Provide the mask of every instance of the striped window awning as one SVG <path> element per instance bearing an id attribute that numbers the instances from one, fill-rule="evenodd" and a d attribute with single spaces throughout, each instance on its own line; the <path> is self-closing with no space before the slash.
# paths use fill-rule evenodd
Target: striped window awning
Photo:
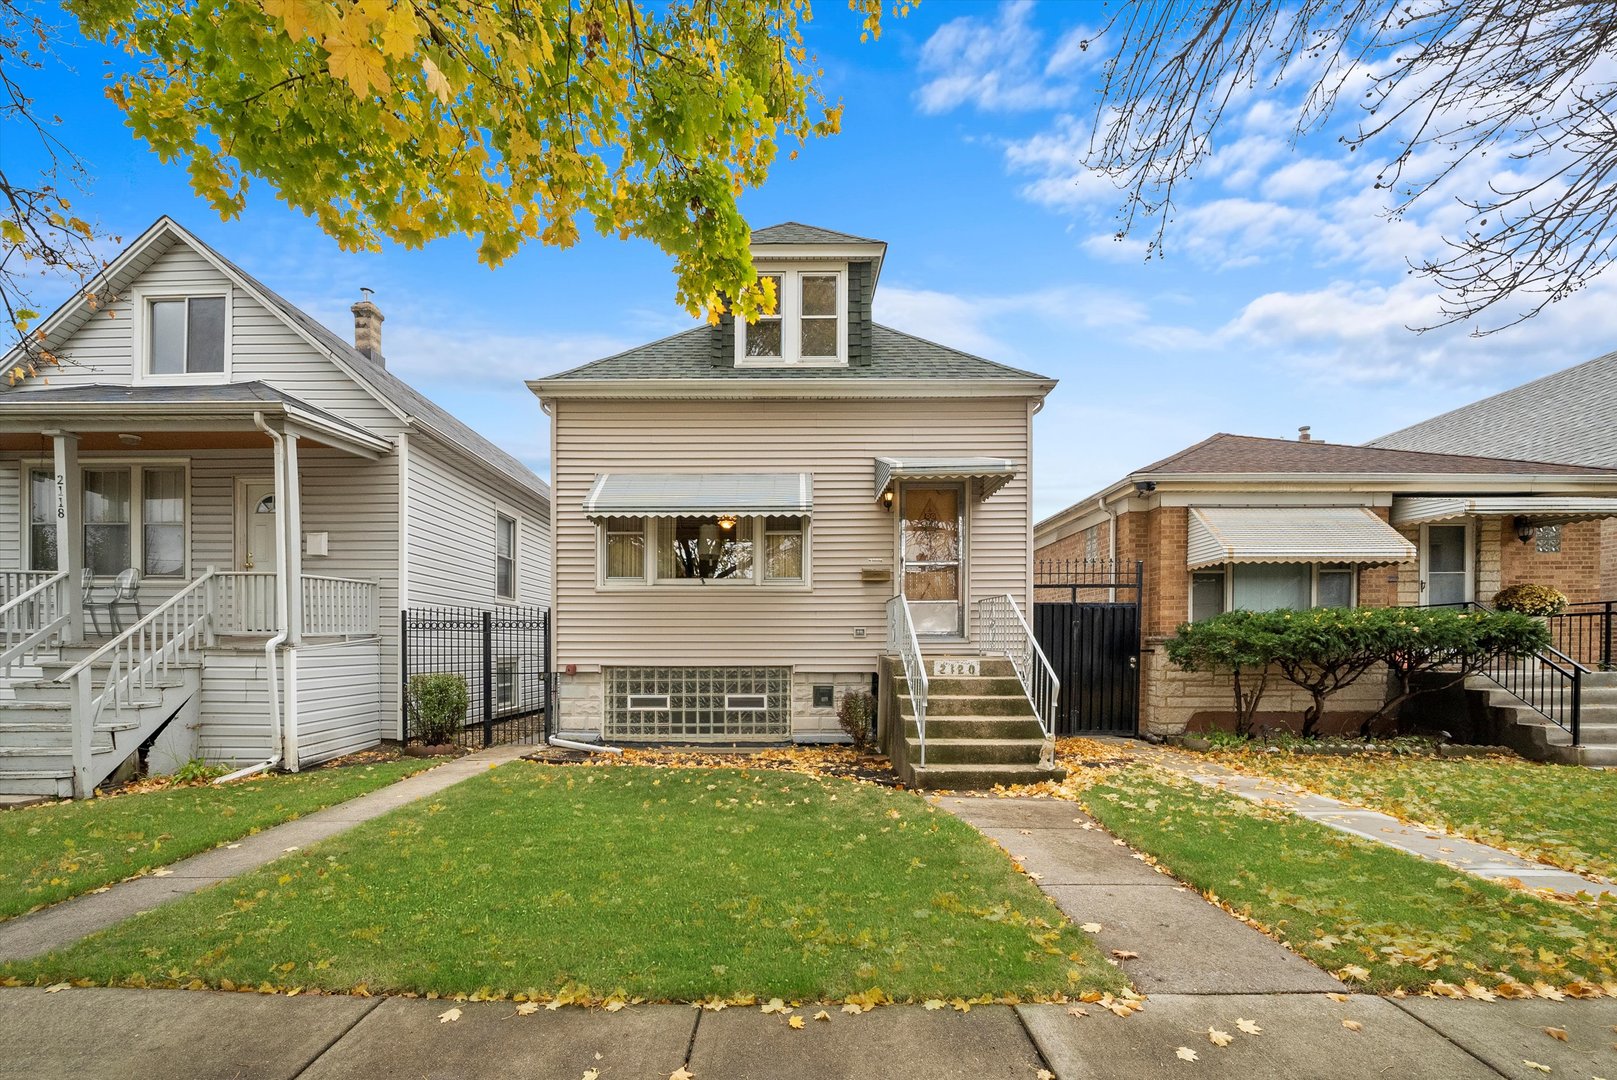
<path id="1" fill-rule="evenodd" d="M 1221 507 L 1190 509 L 1188 529 L 1187 562 L 1191 569 L 1227 563 L 1340 562 L 1375 565 L 1391 564 L 1416 559 L 1416 546 L 1369 510 L 1361 507 Z"/>
<path id="2" fill-rule="evenodd" d="M 731 514 L 739 516 L 766 515 L 811 515 L 813 477 L 812 473 L 703 473 L 612 473 L 598 474 L 582 506 L 587 516 L 594 518 L 614 516 L 668 517 Z"/>
<path id="3" fill-rule="evenodd" d="M 874 458 L 875 498 L 880 499 L 900 481 L 946 481 L 977 480 L 977 499 L 985 500 L 1016 476 L 1015 463 L 1006 459 L 990 457 L 879 457 Z"/>
<path id="4" fill-rule="evenodd" d="M 1535 526 L 1553 525 L 1579 519 L 1617 517 L 1617 498 L 1603 497 L 1542 496 L 1520 496 L 1452 497 L 1394 497 L 1391 518 L 1395 524 L 1410 525 L 1445 521 L 1474 515 L 1523 517 Z"/>

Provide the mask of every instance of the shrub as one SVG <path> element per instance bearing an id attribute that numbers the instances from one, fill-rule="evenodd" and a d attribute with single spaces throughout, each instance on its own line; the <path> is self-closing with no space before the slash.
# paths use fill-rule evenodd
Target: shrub
<path id="1" fill-rule="evenodd" d="M 1236 716 L 1236 733 L 1243 738 L 1250 734 L 1252 721 L 1266 689 L 1270 666 L 1279 650 L 1279 640 L 1264 613 L 1231 611 L 1201 622 L 1182 624 L 1164 646 L 1169 661 L 1182 670 L 1205 673 L 1231 672 L 1233 679 L 1233 698 Z"/>
<path id="2" fill-rule="evenodd" d="M 450 742 L 464 726 L 469 706 L 469 696 L 466 681 L 462 675 L 446 673 L 411 675 L 406 689 L 410 721 L 409 736 L 429 746 Z"/>
<path id="3" fill-rule="evenodd" d="M 1555 587 L 1538 584 L 1524 583 L 1507 587 L 1494 595 L 1492 605 L 1500 611 L 1517 613 L 1530 616 L 1549 616 L 1561 613 L 1568 603 L 1568 598 Z"/>
<path id="4" fill-rule="evenodd" d="M 839 703 L 837 713 L 840 726 L 851 738 L 856 752 L 863 754 L 869 752 L 876 707 L 874 696 L 865 691 L 853 690 L 845 693 Z"/>

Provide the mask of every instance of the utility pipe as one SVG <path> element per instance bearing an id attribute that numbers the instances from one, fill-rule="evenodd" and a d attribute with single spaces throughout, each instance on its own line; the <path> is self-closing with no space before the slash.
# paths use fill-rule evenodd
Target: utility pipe
<path id="1" fill-rule="evenodd" d="M 546 739 L 548 745 L 560 748 L 595 753 L 622 755 L 622 749 L 598 744 L 590 744 L 552 736 Z"/>

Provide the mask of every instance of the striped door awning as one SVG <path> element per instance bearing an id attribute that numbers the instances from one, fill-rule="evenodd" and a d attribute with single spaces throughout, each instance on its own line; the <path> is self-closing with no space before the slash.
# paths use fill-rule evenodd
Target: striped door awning
<path id="1" fill-rule="evenodd" d="M 1444 521 L 1475 515 L 1523 517 L 1535 526 L 1560 524 L 1577 519 L 1617 517 L 1617 498 L 1535 495 L 1518 496 L 1450 497 L 1394 497 L 1391 517 L 1395 523 L 1408 525 Z"/>
<path id="2" fill-rule="evenodd" d="M 1334 562 L 1383 565 L 1416 559 L 1416 546 L 1365 507 L 1220 507 L 1190 509 L 1186 560 L 1190 569 L 1230 563 Z"/>
<path id="3" fill-rule="evenodd" d="M 587 516 L 594 518 L 616 516 L 655 517 L 700 516 L 731 514 L 739 516 L 766 515 L 811 515 L 813 504 L 813 473 L 702 473 L 614 473 L 598 474 L 582 506 Z"/>
<path id="4" fill-rule="evenodd" d="M 1016 476 L 1015 464 L 1008 459 L 970 456 L 960 457 L 893 457 L 877 456 L 874 461 L 875 497 L 879 500 L 900 481 L 944 481 L 977 480 L 977 499 L 985 500 Z"/>

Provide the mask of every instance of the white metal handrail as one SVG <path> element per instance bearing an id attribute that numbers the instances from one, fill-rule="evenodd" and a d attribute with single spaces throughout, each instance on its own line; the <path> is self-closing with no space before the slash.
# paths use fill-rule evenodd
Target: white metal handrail
<path id="1" fill-rule="evenodd" d="M 1060 682 L 1012 595 L 1007 593 L 979 600 L 981 647 L 984 653 L 1003 655 L 1011 662 L 1046 737 L 1053 736 L 1056 705 L 1059 697 Z"/>
<path id="2" fill-rule="evenodd" d="M 214 598 L 214 630 L 216 634 L 268 634 L 278 631 L 276 575 L 273 571 L 226 571 L 215 573 Z"/>
<path id="3" fill-rule="evenodd" d="M 75 797 L 88 797 L 91 788 L 90 767 L 94 729 L 100 717 L 110 706 L 115 717 L 143 691 L 157 689 L 159 680 L 167 676 L 174 665 L 192 660 L 200 649 L 212 644 L 213 571 L 211 567 L 139 621 L 56 678 L 57 683 L 71 683 L 74 689 L 72 709 L 72 751 Z M 109 667 L 98 693 L 96 689 L 96 668 L 105 662 Z"/>
<path id="4" fill-rule="evenodd" d="M 379 585 L 374 581 L 313 575 L 303 575 L 302 584 L 303 633 L 310 636 L 333 635 L 355 636 L 376 634 L 379 629 Z"/>
<path id="5" fill-rule="evenodd" d="M 66 571 L 52 574 L 28 574 L 40 580 L 0 604 L 0 675 L 9 675 L 13 664 L 58 634 L 69 622 L 73 600 L 68 582 L 69 575 Z M 22 575 L 8 572 L 7 577 L 17 576 L 20 580 Z"/>
<path id="6" fill-rule="evenodd" d="M 906 598 L 902 594 L 893 596 L 888 602 L 888 651 L 899 657 L 902 663 L 916 721 L 919 747 L 919 766 L 924 767 L 926 760 L 925 730 L 928 694 L 928 682 L 923 659 Z"/>

